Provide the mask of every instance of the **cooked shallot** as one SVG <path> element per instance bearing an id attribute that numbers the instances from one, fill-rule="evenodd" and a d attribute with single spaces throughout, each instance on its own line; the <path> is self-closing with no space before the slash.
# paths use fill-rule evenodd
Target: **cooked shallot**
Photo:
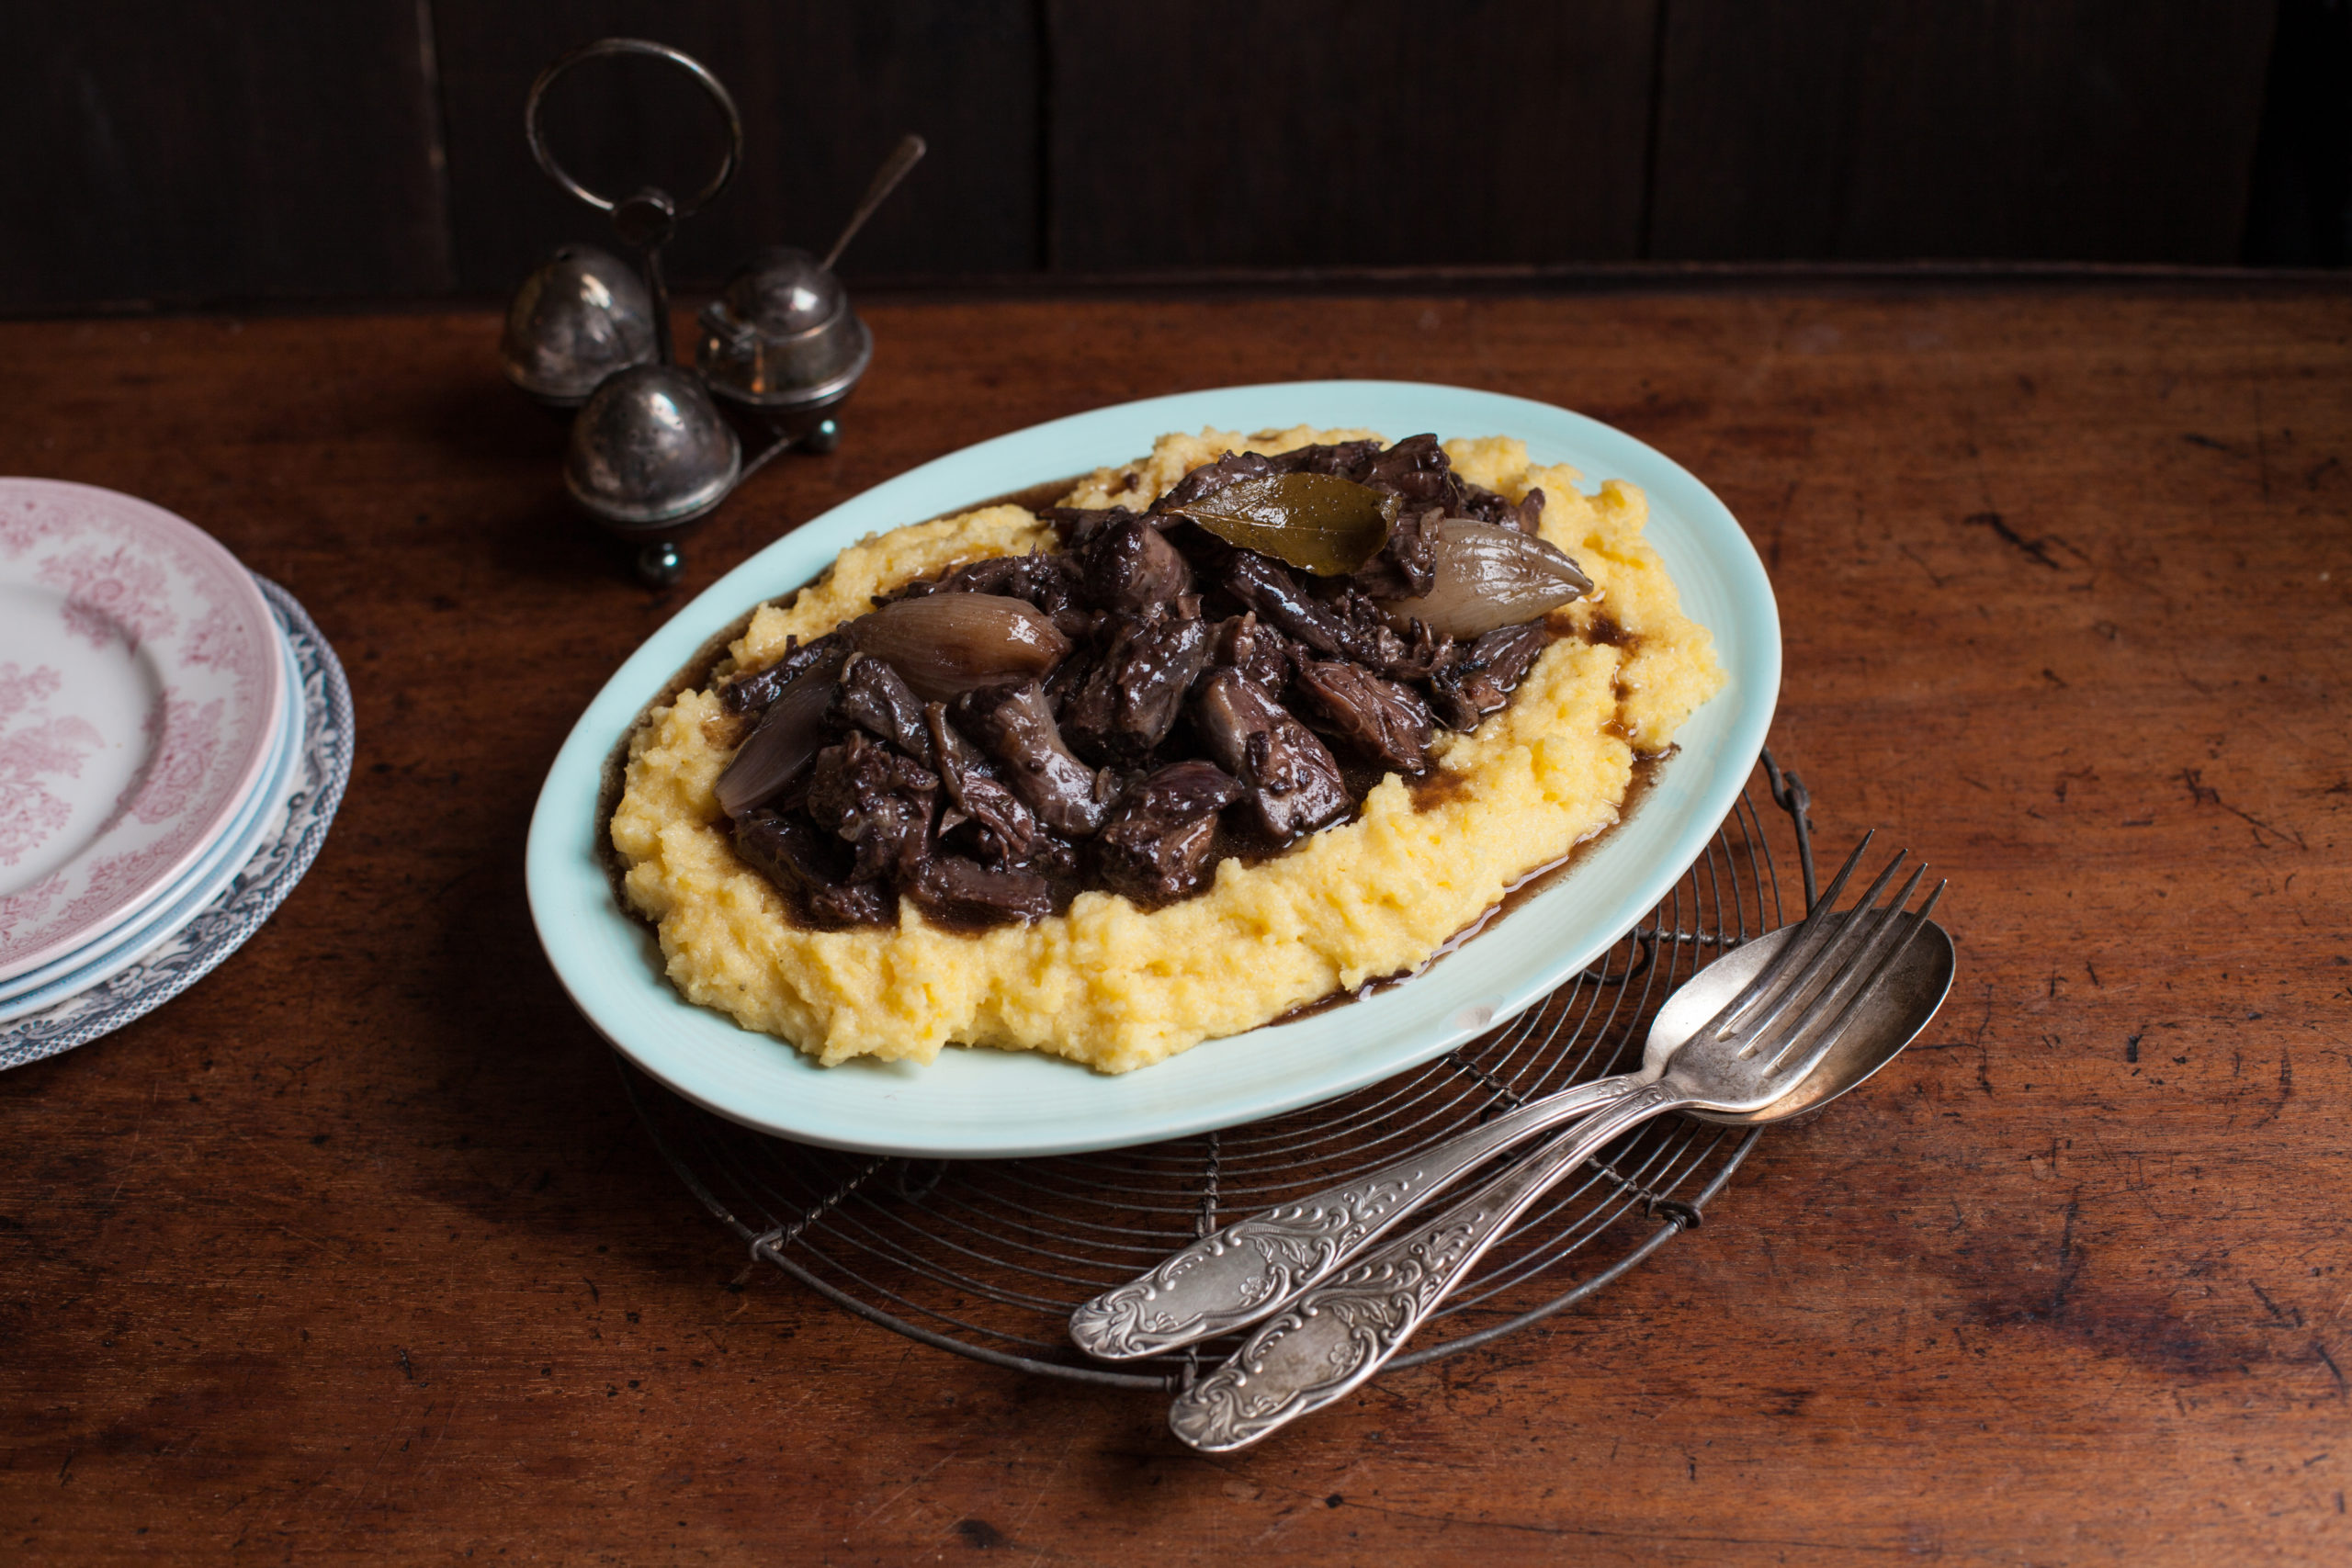
<path id="1" fill-rule="evenodd" d="M 1047 615 L 1020 599 L 983 593 L 936 593 L 892 602 L 852 622 L 845 631 L 858 650 L 887 661 L 926 701 L 947 701 L 969 690 L 1041 678 L 1069 651 L 1070 644 Z"/>
<path id="2" fill-rule="evenodd" d="M 1437 524 L 1431 546 L 1434 584 L 1424 596 L 1380 600 L 1383 610 L 1400 629 L 1418 619 L 1433 633 L 1469 640 L 1502 626 L 1530 621 L 1588 593 L 1593 585 L 1573 559 L 1555 545 L 1510 527 L 1449 516 Z"/>

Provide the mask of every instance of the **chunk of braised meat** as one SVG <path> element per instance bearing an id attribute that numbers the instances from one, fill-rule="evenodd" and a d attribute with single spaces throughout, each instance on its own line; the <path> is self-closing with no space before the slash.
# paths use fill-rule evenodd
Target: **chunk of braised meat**
<path id="1" fill-rule="evenodd" d="M 1074 694 L 1096 668 L 1100 650 L 1082 646 L 1080 650 L 1063 660 L 1042 680 L 1041 687 L 1048 707 L 1058 718 L 1066 710 Z M 967 718 L 972 711 L 968 703 L 957 712 Z"/>
<path id="2" fill-rule="evenodd" d="M 1023 870 L 986 867 L 962 855 L 941 853 L 923 858 L 905 881 L 904 893 L 927 913 L 944 923 L 967 926 L 987 926 L 1041 919 L 1054 912 L 1053 890 L 1046 878 Z"/>
<path id="3" fill-rule="evenodd" d="M 1407 499 L 1409 511 L 1414 504 L 1435 504 L 1445 516 L 1465 517 L 1483 522 L 1517 525 L 1517 510 L 1499 494 L 1459 477 L 1433 433 L 1408 437 L 1376 457 L 1358 482 L 1396 491 Z"/>
<path id="4" fill-rule="evenodd" d="M 1437 525 L 1443 515 L 1442 509 L 1433 505 L 1403 511 L 1392 527 L 1381 552 L 1364 570 L 1355 574 L 1365 591 L 1376 597 L 1408 598 L 1426 594 L 1436 582 L 1434 536 Z M 1397 592 L 1384 592 L 1385 586 L 1364 579 L 1383 570 L 1395 581 Z"/>
<path id="5" fill-rule="evenodd" d="M 1240 780 L 1261 829 L 1283 842 L 1343 815 L 1351 803 L 1335 760 L 1324 743 L 1254 682 L 1230 667 L 1214 670 L 1193 708 L 1194 723 L 1216 761 Z"/>
<path id="6" fill-rule="evenodd" d="M 1074 605 L 1078 582 L 1074 563 L 1067 554 L 1059 552 L 1039 552 L 1021 558 L 1032 563 L 1027 582 L 1028 592 L 1022 595 L 1049 615 L 1058 615 Z"/>
<path id="7" fill-rule="evenodd" d="M 1288 686 L 1296 660 L 1304 656 L 1293 642 L 1275 628 L 1263 623 L 1253 611 L 1218 622 L 1211 634 L 1210 648 L 1212 664 L 1233 666 L 1270 693 L 1278 695 Z"/>
<path id="8" fill-rule="evenodd" d="M 1428 683 L 1435 716 L 1452 729 L 1473 729 L 1484 716 L 1501 708 L 1550 640 L 1542 621 L 1496 629 L 1465 647 L 1457 647 L 1454 659 L 1429 677 Z"/>
<path id="9" fill-rule="evenodd" d="M 1399 680 L 1423 679 L 1450 656 L 1451 640 L 1418 623 L 1409 623 L 1406 631 L 1398 632 L 1383 606 L 1352 584 L 1344 584 L 1321 603 L 1343 629 L 1342 655 Z"/>
<path id="10" fill-rule="evenodd" d="M 1023 863 L 1036 852 L 1045 835 L 1034 814 L 998 776 L 978 749 L 951 724 L 944 705 L 933 703 L 924 708 L 924 718 L 936 762 L 951 807 L 942 814 L 939 831 L 943 835 L 967 825 L 982 861 L 1000 865 Z"/>
<path id="11" fill-rule="evenodd" d="M 891 594 L 882 596 L 885 601 L 941 593 L 966 592 L 1019 598 L 1050 615 L 1072 605 L 1079 578 L 1074 561 L 1062 552 L 1037 552 L 1026 555 L 990 558 L 961 566 L 936 579 L 911 583 Z"/>
<path id="12" fill-rule="evenodd" d="M 1456 493 L 1444 509 L 1446 515 L 1508 526 L 1517 526 L 1517 512 L 1512 504 L 1497 492 L 1454 476 L 1450 476 Z"/>
<path id="13" fill-rule="evenodd" d="M 730 679 L 720 691 L 721 709 L 732 716 L 763 712 L 796 677 L 831 651 L 846 647 L 846 639 L 838 632 L 826 634 L 804 645 L 788 637 L 786 653 L 778 660 L 760 670 Z"/>
<path id="14" fill-rule="evenodd" d="M 737 824 L 735 840 L 738 855 L 787 896 L 799 903 L 816 925 L 831 928 L 886 921 L 893 910 L 889 887 L 878 882 L 849 882 L 855 856 L 846 844 L 801 818 L 761 809 L 749 814 Z"/>
<path id="15" fill-rule="evenodd" d="M 1228 452 L 1214 463 L 1193 469 L 1153 503 L 1152 512 L 1193 504 L 1233 484 L 1247 479 L 1261 478 L 1283 471 L 1272 459 L 1253 452 Z"/>
<path id="16" fill-rule="evenodd" d="M 1363 483 L 1383 449 L 1380 442 L 1374 438 L 1356 441 L 1299 447 L 1267 459 L 1274 472 L 1309 472 L 1332 475 Z"/>
<path id="17" fill-rule="evenodd" d="M 1057 629 L 1075 647 L 1090 642 L 1112 617 L 1104 613 L 1073 605 L 1054 613 L 1052 619 Z"/>
<path id="18" fill-rule="evenodd" d="M 895 669 L 878 658 L 854 655 L 845 668 L 843 682 L 833 700 L 831 714 L 837 723 L 860 728 L 928 766 L 933 763 L 933 743 L 923 719 L 923 704 Z"/>
<path id="19" fill-rule="evenodd" d="M 1433 433 L 1408 437 L 1376 455 L 1359 481 L 1395 491 L 1405 497 L 1408 504 L 1445 506 L 1457 500 L 1462 482 L 1453 473 L 1450 461 Z"/>
<path id="20" fill-rule="evenodd" d="M 1102 824 L 1110 791 L 1107 782 L 1072 754 L 1064 742 L 1051 707 L 1036 681 L 1015 686 L 999 687 L 973 693 L 959 701 L 967 728 L 1004 768 L 1006 779 L 1013 791 L 1049 829 L 1072 837 L 1090 836 Z"/>
<path id="21" fill-rule="evenodd" d="M 1404 636 L 1407 645 L 1405 655 L 1386 671 L 1396 679 L 1409 681 L 1424 679 L 1454 661 L 1457 656 L 1457 640 L 1432 631 L 1423 623 L 1417 619 L 1410 622 Z"/>
<path id="22" fill-rule="evenodd" d="M 1051 506 L 1039 509 L 1036 514 L 1040 519 L 1056 526 L 1061 536 L 1065 549 L 1074 551 L 1084 547 L 1104 530 L 1120 521 L 1137 514 L 1123 504 L 1105 508 L 1084 508 Z"/>
<path id="23" fill-rule="evenodd" d="M 1102 765 L 1138 765 L 1174 729 L 1190 690 L 1209 664 L 1209 635 L 1202 620 L 1156 610 L 1138 617 L 1121 617 L 1107 647 L 1067 695 L 1059 720 L 1065 739 L 1080 756 Z"/>
<path id="24" fill-rule="evenodd" d="M 1331 731 L 1369 760 L 1414 775 L 1427 771 L 1434 722 L 1427 703 L 1410 688 L 1348 662 L 1310 660 L 1301 664 L 1297 684 Z"/>
<path id="25" fill-rule="evenodd" d="M 838 744 L 819 752 L 806 804 L 811 820 L 854 848 L 854 861 L 847 880 L 864 883 L 910 870 L 928 849 L 940 784 L 937 774 L 854 728 Z"/>
<path id="26" fill-rule="evenodd" d="M 1223 587 L 1260 618 L 1318 653 L 1349 659 L 1385 671 L 1407 655 L 1407 645 L 1360 593 L 1351 601 L 1345 589 L 1338 598 L 1328 600 L 1308 594 L 1284 566 L 1251 550 L 1232 550 L 1219 577 Z"/>
<path id="27" fill-rule="evenodd" d="M 1129 785 L 1094 840 L 1094 866 L 1103 886 L 1147 905 L 1182 898 L 1198 888 L 1213 848 L 1218 813 L 1243 796 L 1241 784 L 1212 763 L 1195 759 L 1165 766 Z"/>
<path id="28" fill-rule="evenodd" d="M 1081 596 L 1085 603 L 1100 611 L 1135 615 L 1153 606 L 1167 606 L 1192 588 L 1192 570 L 1183 558 L 1152 524 L 1130 515 L 1104 529 L 1077 554 Z"/>
<path id="29" fill-rule="evenodd" d="M 1532 536 L 1540 535 L 1541 521 L 1546 500 L 1542 488 L 1532 488 L 1511 510 L 1510 515 L 1497 520 Z"/>

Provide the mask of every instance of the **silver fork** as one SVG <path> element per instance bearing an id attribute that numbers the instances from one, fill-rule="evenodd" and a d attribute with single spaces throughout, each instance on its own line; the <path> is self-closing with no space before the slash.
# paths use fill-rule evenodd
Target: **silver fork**
<path id="1" fill-rule="evenodd" d="M 1446 1142 L 1335 1188 L 1238 1221 L 1182 1248 L 1140 1277 L 1098 1295 L 1073 1312 L 1069 1331 L 1075 1346 L 1099 1359 L 1120 1360 L 1162 1353 L 1247 1326 L 1273 1313 L 1359 1255 L 1464 1176 L 1504 1150 L 1554 1130 L 1661 1077 L 1674 1054 L 1708 1025 L 1777 997 L 1796 978 L 1809 976 L 1836 923 L 1833 908 L 1875 836 L 1867 834 L 1773 959 L 1713 1017 L 1693 1017 L 1686 1000 L 1699 988 L 1695 981 L 1669 998 L 1652 1023 L 1640 1069 L 1591 1080 L 1531 1101 Z"/>
<path id="2" fill-rule="evenodd" d="M 1235 1355 L 1176 1398 L 1170 1425 L 1181 1440 L 1207 1452 L 1245 1447 L 1298 1416 L 1329 1404 L 1363 1383 L 1393 1357 L 1501 1235 L 1547 1190 L 1622 1134 L 1675 1109 L 1743 1114 L 1763 1109 L 1815 1068 L 1921 929 L 1944 889 L 1939 883 L 1914 919 L 1902 916 L 1925 872 L 1919 867 L 1885 908 L 1875 904 L 1905 857 L 1898 852 L 1851 914 L 1816 928 L 1812 943 L 1792 938 L 1784 951 L 1810 948 L 1795 978 L 1772 987 L 1762 973 L 1676 1053 L 1662 1076 L 1619 1097 L 1435 1218 L 1363 1257 L 1265 1322 Z"/>

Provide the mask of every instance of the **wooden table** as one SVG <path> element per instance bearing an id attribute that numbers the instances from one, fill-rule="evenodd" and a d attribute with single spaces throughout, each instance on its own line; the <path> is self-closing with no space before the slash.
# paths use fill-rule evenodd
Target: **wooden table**
<path id="1" fill-rule="evenodd" d="M 570 515 L 557 482 L 558 428 L 499 382 L 491 313 L 6 324 L 0 470 L 113 485 L 185 513 L 303 599 L 349 668 L 360 729 L 354 786 L 322 857 L 277 917 L 214 976 L 140 1024 L 0 1081 L 0 1559 L 28 1563 L 356 1557 L 899 1563 L 990 1551 L 1025 1562 L 2340 1562 L 2352 1559 L 2352 291 L 2225 281 L 1907 286 L 1763 281 L 1693 290 L 1547 296 L 1082 298 L 876 304 L 877 357 L 836 455 L 775 464 L 695 539 L 684 585 L 649 594 Z M 786 526 L 914 463 L 1040 419 L 1178 389 L 1329 375 L 1456 381 L 1575 406 L 1653 442 L 1711 482 L 1751 529 L 1780 592 L 1789 656 L 1775 747 L 1813 781 L 1829 841 L 1883 823 L 1951 875 L 1961 981 L 1922 1044 L 1833 1113 L 1765 1139 L 1700 1231 L 1548 1326 L 1391 1379 L 1257 1451 L 1212 1461 L 1174 1445 L 1156 1399 L 1030 1379 L 910 1345 L 768 1271 L 734 1291 L 743 1257 L 647 1145 L 596 1039 L 553 985 L 529 927 L 518 870 L 526 814 L 557 743 L 608 671 L 698 587 Z"/>

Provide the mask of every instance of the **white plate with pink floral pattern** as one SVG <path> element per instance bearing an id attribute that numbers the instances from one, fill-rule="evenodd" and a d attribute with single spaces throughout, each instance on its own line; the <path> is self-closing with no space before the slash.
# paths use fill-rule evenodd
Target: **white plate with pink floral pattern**
<path id="1" fill-rule="evenodd" d="M 53 480 L 0 478 L 0 981 L 36 968 L 102 937 L 163 895 L 229 829 L 263 774 L 289 694 L 267 604 L 249 572 L 222 547 L 191 524 L 148 502 L 95 487 Z"/>

